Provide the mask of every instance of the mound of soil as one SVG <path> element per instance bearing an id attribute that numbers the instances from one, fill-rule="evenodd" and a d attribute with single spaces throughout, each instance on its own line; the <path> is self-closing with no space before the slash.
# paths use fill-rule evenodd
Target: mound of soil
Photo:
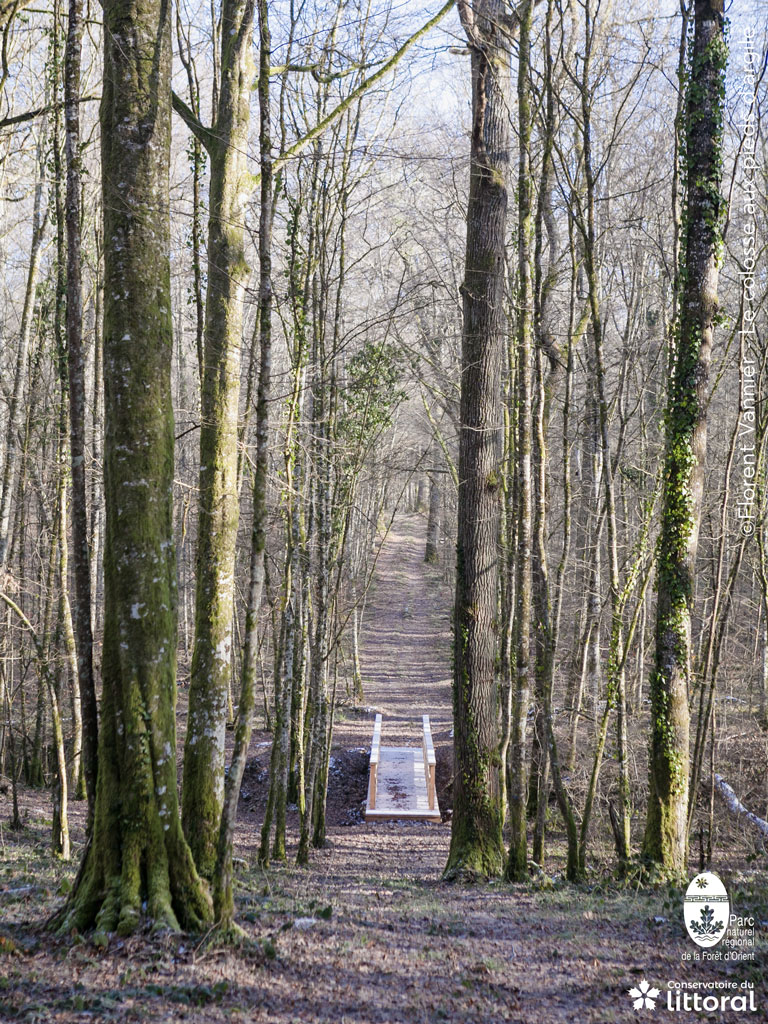
<path id="1" fill-rule="evenodd" d="M 368 783 L 369 749 L 360 747 L 349 749 L 334 749 L 330 761 L 326 819 L 329 826 L 362 824 Z M 263 753 L 248 760 L 244 773 L 240 797 L 239 814 L 254 815 L 261 821 L 268 797 L 270 748 L 265 744 Z M 298 808 L 294 805 L 288 805 L 288 821 L 298 820 Z"/>
<path id="2" fill-rule="evenodd" d="M 360 748 L 354 748 L 345 750 L 334 750 L 330 761 L 326 819 L 329 825 L 356 825 L 362 823 L 368 785 L 370 749 Z"/>

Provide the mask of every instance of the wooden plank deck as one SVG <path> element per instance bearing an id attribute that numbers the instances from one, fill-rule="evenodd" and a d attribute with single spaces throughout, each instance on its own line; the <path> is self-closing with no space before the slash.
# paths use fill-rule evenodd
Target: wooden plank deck
<path id="1" fill-rule="evenodd" d="M 428 769 L 434 774 L 434 756 L 430 736 L 428 741 L 429 758 L 424 747 L 387 747 L 380 745 L 381 727 L 377 716 L 372 749 L 369 789 L 365 815 L 365 820 L 411 820 L 440 821 L 441 817 L 436 797 L 430 793 Z"/>

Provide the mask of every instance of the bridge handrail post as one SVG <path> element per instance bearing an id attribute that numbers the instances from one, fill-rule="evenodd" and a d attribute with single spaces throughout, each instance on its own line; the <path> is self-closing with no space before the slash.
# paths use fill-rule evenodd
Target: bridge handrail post
<path id="1" fill-rule="evenodd" d="M 436 761 L 430 726 L 429 715 L 423 715 L 423 744 L 422 744 L 428 795 L 428 806 L 430 810 L 434 810 L 436 794 L 435 785 L 435 779 Z"/>
<path id="2" fill-rule="evenodd" d="M 381 737 L 382 715 L 378 713 L 375 718 L 369 765 L 369 784 L 368 805 L 370 810 L 375 810 L 377 791 L 377 772 L 380 755 Z"/>

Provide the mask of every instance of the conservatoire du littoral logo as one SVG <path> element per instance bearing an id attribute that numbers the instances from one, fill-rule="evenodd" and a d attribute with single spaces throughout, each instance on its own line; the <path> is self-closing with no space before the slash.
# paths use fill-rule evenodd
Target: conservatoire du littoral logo
<path id="1" fill-rule="evenodd" d="M 724 885 L 718 876 L 711 872 L 704 872 L 693 879 L 687 889 L 684 904 L 684 917 L 687 930 L 690 936 L 697 945 L 704 947 L 714 946 L 724 935 L 729 924 L 730 902 Z"/>
<path id="2" fill-rule="evenodd" d="M 644 979 L 640 982 L 639 987 L 634 987 L 628 990 L 630 996 L 633 1000 L 633 1006 L 635 1010 L 646 1009 L 655 1009 L 656 1001 L 660 995 L 660 990 L 652 986 Z"/>
<path id="3" fill-rule="evenodd" d="M 712 981 L 668 982 L 666 1009 L 673 1012 L 693 1012 L 697 1014 L 725 1013 L 727 1011 L 739 1013 L 756 1013 L 758 1009 L 755 999 L 754 984 L 748 981 L 741 982 L 724 980 Z"/>
<path id="4" fill-rule="evenodd" d="M 724 979 L 684 981 L 668 980 L 665 986 L 666 995 L 643 978 L 638 986 L 627 990 L 635 1011 L 656 1010 L 677 1013 L 711 1014 L 715 1012 L 724 1013 L 728 1011 L 752 1014 L 759 1012 L 753 982 Z"/>

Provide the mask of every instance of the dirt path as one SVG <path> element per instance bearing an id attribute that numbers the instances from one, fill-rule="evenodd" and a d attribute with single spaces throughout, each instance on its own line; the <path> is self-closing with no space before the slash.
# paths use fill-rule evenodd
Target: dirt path
<path id="1" fill-rule="evenodd" d="M 362 629 L 361 660 L 364 684 L 364 702 L 383 715 L 382 744 L 419 746 L 421 742 L 421 715 L 429 714 L 435 740 L 449 737 L 451 724 L 450 655 L 450 593 L 438 570 L 424 564 L 425 522 L 424 516 L 414 514 L 397 516 L 381 549 L 365 609 Z M 335 741 L 338 746 L 353 738 L 353 731 L 341 720 Z M 370 744 L 370 735 L 365 735 L 364 744 Z"/>

